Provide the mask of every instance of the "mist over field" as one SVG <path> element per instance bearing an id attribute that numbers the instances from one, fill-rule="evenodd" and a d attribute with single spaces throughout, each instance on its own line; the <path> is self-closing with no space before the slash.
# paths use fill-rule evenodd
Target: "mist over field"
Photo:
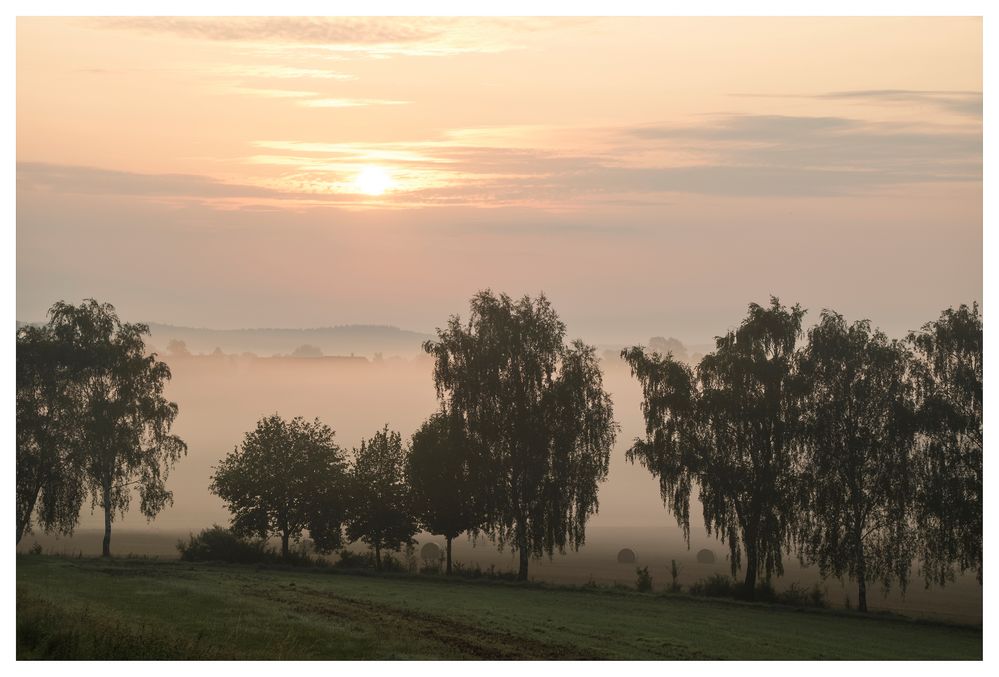
<path id="1" fill-rule="evenodd" d="M 230 514 L 209 488 L 213 468 L 265 416 L 276 412 L 285 417 L 317 417 L 335 429 L 337 442 L 349 452 L 387 423 L 407 439 L 438 406 L 432 377 L 433 361 L 419 350 L 419 341 L 395 343 L 400 354 L 388 353 L 398 336 L 420 336 L 416 333 L 385 329 L 374 333 L 389 340 L 339 344 L 356 349 L 356 356 L 331 354 L 336 344 L 313 340 L 323 357 L 290 357 L 303 337 L 316 338 L 316 330 L 286 330 L 285 336 L 264 330 L 248 330 L 238 333 L 189 330 L 154 324 L 150 342 L 173 372 L 165 394 L 181 409 L 173 429 L 188 445 L 188 453 L 171 472 L 167 485 L 174 493 L 174 502 L 149 523 L 136 509 L 116 518 L 112 541 L 115 551 L 164 558 L 177 557 L 176 541 L 213 524 L 228 525 Z M 667 582 L 672 558 L 681 563 L 679 582 L 688 585 L 713 573 L 729 574 L 728 546 L 706 532 L 696 498 L 691 508 L 690 549 L 672 515 L 663 508 L 657 480 L 642 466 L 628 462 L 624 455 L 636 436 L 643 435 L 640 386 L 615 350 L 603 345 L 601 363 L 605 388 L 611 395 L 620 432 L 611 455 L 609 477 L 599 490 L 599 512 L 587 524 L 587 542 L 579 551 L 533 560 L 532 578 L 579 585 L 591 580 L 604 584 L 633 583 L 635 565 L 617 564 L 616 556 L 621 547 L 635 549 L 640 564 L 649 566 L 658 585 Z M 971 574 L 944 588 L 925 589 L 915 577 L 907 594 L 872 595 L 871 607 L 969 622 L 981 622 L 983 590 Z M 23 552 L 37 542 L 50 552 L 100 554 L 102 514 L 84 509 L 77 532 L 71 538 L 31 533 L 18 546 Z M 501 551 L 486 537 L 473 541 L 464 534 L 455 541 L 455 559 L 469 566 L 515 571 L 517 555 L 509 549 Z M 820 581 L 816 567 L 802 567 L 795 555 L 787 555 L 785 576 L 775 581 L 779 589 L 794 584 L 809 586 Z M 852 587 L 830 578 L 824 582 L 832 605 L 842 606 Z M 687 346 L 674 340 L 664 344 L 660 336 L 657 346 L 698 358 L 708 345 Z M 713 565 L 699 564 L 694 556 L 701 548 L 711 549 L 716 559 Z M 183 357 L 163 348 L 173 340 L 186 340 L 181 349 L 196 349 Z M 442 539 L 425 533 L 417 536 L 419 546 Z M 276 357 L 249 354 L 265 345 Z M 363 543 L 354 543 L 351 550 L 367 550 Z M 224 349 L 214 356 L 208 345 Z"/>

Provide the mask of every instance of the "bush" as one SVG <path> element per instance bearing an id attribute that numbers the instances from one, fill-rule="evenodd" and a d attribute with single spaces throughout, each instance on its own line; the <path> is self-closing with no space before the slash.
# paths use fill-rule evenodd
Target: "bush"
<path id="1" fill-rule="evenodd" d="M 389 552 L 382 554 L 381 559 L 382 567 L 382 571 L 389 572 L 404 572 L 409 570 L 406 564 L 403 560 Z"/>
<path id="2" fill-rule="evenodd" d="M 736 594 L 734 582 L 730 577 L 720 574 L 715 574 L 707 578 L 699 580 L 690 586 L 690 594 L 709 597 L 730 597 L 734 598 Z"/>
<path id="3" fill-rule="evenodd" d="M 374 557 L 373 553 L 356 553 L 349 550 L 342 550 L 339 554 L 339 560 L 332 565 L 336 568 L 349 569 L 367 569 L 375 567 Z"/>
<path id="4" fill-rule="evenodd" d="M 669 590 L 670 592 L 677 593 L 681 592 L 682 586 L 678 582 L 680 568 L 675 559 L 671 560 L 671 575 L 672 581 Z"/>
<path id="5" fill-rule="evenodd" d="M 187 543 L 181 540 L 176 544 L 182 561 L 217 561 L 233 563 L 272 563 L 279 560 L 278 553 L 266 545 L 266 541 L 262 539 L 251 540 L 240 538 L 227 528 L 215 525 L 209 529 L 204 529 L 196 536 L 192 534 Z"/>
<path id="6" fill-rule="evenodd" d="M 823 608 L 827 606 L 825 591 L 816 584 L 809 588 L 801 586 L 797 583 L 792 583 L 788 589 L 778 594 L 776 601 L 781 604 L 800 606 Z"/>
<path id="7" fill-rule="evenodd" d="M 652 579 L 647 566 L 642 568 L 636 568 L 637 579 L 636 582 L 636 587 L 639 592 L 650 592 L 652 589 Z"/>
<path id="8" fill-rule="evenodd" d="M 492 580 L 517 581 L 517 572 L 511 570 L 503 571 L 496 570 L 495 565 L 491 565 L 487 570 L 482 570 L 477 562 L 473 567 L 469 567 L 459 562 L 455 561 L 452 566 L 454 576 L 469 579 L 475 579 L 484 578 Z"/>
<path id="9" fill-rule="evenodd" d="M 758 584 L 753 594 L 748 594 L 745 586 L 724 575 L 718 574 L 699 581 L 690 586 L 690 594 L 709 597 L 724 597 L 741 600 L 797 606 L 827 607 L 825 592 L 817 584 L 811 588 L 806 588 L 793 582 L 787 590 L 777 593 L 768 580 Z"/>

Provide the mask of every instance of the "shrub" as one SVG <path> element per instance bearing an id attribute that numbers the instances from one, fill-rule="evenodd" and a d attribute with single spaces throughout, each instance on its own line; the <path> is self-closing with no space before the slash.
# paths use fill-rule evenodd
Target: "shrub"
<path id="1" fill-rule="evenodd" d="M 734 583 L 730 577 L 720 574 L 715 574 L 707 578 L 699 580 L 690 586 L 690 594 L 709 597 L 735 597 L 735 587 Z"/>
<path id="2" fill-rule="evenodd" d="M 374 568 L 375 565 L 373 553 L 366 552 L 364 553 L 356 553 L 349 550 L 342 550 L 339 554 L 339 560 L 332 565 L 336 568 L 351 569 L 361 569 Z"/>
<path id="3" fill-rule="evenodd" d="M 511 570 L 503 571 L 497 571 L 494 564 L 487 569 L 483 571 L 478 563 L 470 567 L 456 561 L 452 563 L 453 576 L 469 579 L 475 579 L 484 578 L 492 580 L 517 581 L 517 572 Z"/>
<path id="4" fill-rule="evenodd" d="M 669 590 L 670 592 L 677 593 L 681 591 L 682 586 L 678 583 L 678 579 L 680 568 L 675 559 L 671 560 L 671 575 L 672 581 Z"/>
<path id="5" fill-rule="evenodd" d="M 816 584 L 809 588 L 802 586 L 795 582 L 786 590 L 777 595 L 777 602 L 782 604 L 823 608 L 827 606 L 825 595 L 825 591 Z"/>
<path id="6" fill-rule="evenodd" d="M 209 529 L 204 529 L 197 535 L 190 535 L 188 542 L 180 541 L 176 544 L 182 561 L 219 561 L 233 563 L 275 563 L 279 558 L 277 552 L 266 546 L 266 541 L 262 539 L 249 540 L 238 537 L 231 530 L 215 525 Z"/>
<path id="7" fill-rule="evenodd" d="M 408 570 L 406 563 L 398 557 L 395 556 L 391 553 L 386 553 L 381 556 L 382 570 L 386 572 L 404 572 Z"/>
<path id="8" fill-rule="evenodd" d="M 636 568 L 637 579 L 636 582 L 636 587 L 639 592 L 648 592 L 652 590 L 652 579 L 647 566 L 642 568 Z"/>
<path id="9" fill-rule="evenodd" d="M 38 543 L 36 541 L 28 551 L 28 554 L 35 555 L 41 555 L 43 551 L 42 546 Z"/>

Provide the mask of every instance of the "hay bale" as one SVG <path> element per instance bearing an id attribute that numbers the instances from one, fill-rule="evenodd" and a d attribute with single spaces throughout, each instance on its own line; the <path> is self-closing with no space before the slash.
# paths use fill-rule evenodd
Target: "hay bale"
<path id="1" fill-rule="evenodd" d="M 715 564 L 715 557 L 714 553 L 710 550 L 705 548 L 698 551 L 696 557 L 698 564 Z"/>
<path id="2" fill-rule="evenodd" d="M 631 564 L 635 563 L 637 558 L 635 553 L 632 549 L 625 548 L 620 550 L 617 556 L 617 562 L 625 564 Z"/>
<path id="3" fill-rule="evenodd" d="M 431 542 L 423 546 L 420 552 L 421 558 L 425 564 L 430 565 L 436 564 L 440 561 L 441 553 L 440 547 L 436 544 Z"/>

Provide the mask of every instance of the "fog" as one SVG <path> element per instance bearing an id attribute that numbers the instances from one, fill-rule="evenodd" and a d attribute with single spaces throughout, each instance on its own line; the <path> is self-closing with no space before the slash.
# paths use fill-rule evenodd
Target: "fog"
<path id="1" fill-rule="evenodd" d="M 208 490 L 213 467 L 252 429 L 260 418 L 276 412 L 285 417 L 317 417 L 335 429 L 338 443 L 349 451 L 386 424 L 408 438 L 438 406 L 432 376 L 432 362 L 428 357 L 390 358 L 380 361 L 363 358 L 292 358 L 220 356 L 165 357 L 174 376 L 167 386 L 166 396 L 177 403 L 180 411 L 173 430 L 188 443 L 188 453 L 172 471 L 167 485 L 174 492 L 174 505 L 165 509 L 150 525 L 163 529 L 194 529 L 229 520 L 223 503 Z M 621 361 L 604 359 L 606 388 L 612 395 L 621 429 L 612 454 L 609 477 L 599 490 L 600 510 L 590 523 L 595 526 L 675 526 L 674 519 L 666 514 L 659 497 L 658 484 L 647 471 L 626 461 L 625 452 L 631 440 L 642 432 L 639 386 Z M 146 526 L 136 504 L 129 514 L 115 522 L 118 528 L 136 528 Z M 99 526 L 102 517 L 85 510 L 81 523 L 82 527 Z"/>
<path id="2" fill-rule="evenodd" d="M 407 438 L 438 407 L 429 356 L 374 358 L 364 356 L 303 358 L 197 354 L 188 356 L 162 355 L 174 374 L 165 392 L 181 409 L 173 429 L 188 443 L 188 453 L 170 473 L 168 484 L 175 501 L 149 523 L 139 512 L 136 498 L 128 515 L 116 518 L 112 536 L 112 552 L 175 558 L 177 540 L 212 524 L 228 524 L 229 515 L 221 501 L 208 491 L 213 468 L 262 417 L 276 412 L 285 417 L 318 417 L 335 429 L 338 443 L 349 452 L 386 423 Z M 620 431 L 611 456 L 609 476 L 599 491 L 599 512 L 588 523 L 586 544 L 577 552 L 533 561 L 530 575 L 538 580 L 578 584 L 593 580 L 603 584 L 634 583 L 634 566 L 615 562 L 618 548 L 635 548 L 641 565 L 649 566 L 658 587 L 669 581 L 670 560 L 677 559 L 681 568 L 679 581 L 685 586 L 714 573 L 728 574 L 727 546 L 705 532 L 697 499 L 691 509 L 691 540 L 689 550 L 675 519 L 662 507 L 657 481 L 643 467 L 629 463 L 624 455 L 632 440 L 643 433 L 640 386 L 610 346 L 602 346 L 604 383 L 613 400 Z M 963 576 L 945 589 L 924 589 L 915 569 L 911 586 L 904 598 L 895 590 L 885 599 L 872 588 L 871 607 L 969 622 L 981 622 L 982 589 L 972 576 Z M 23 551 L 38 543 L 48 552 L 91 555 L 100 553 L 102 515 L 85 508 L 76 534 L 68 539 L 36 533 L 25 536 L 18 548 Z M 474 543 L 462 536 L 455 542 L 455 559 L 467 565 L 508 570 L 517 568 L 511 551 L 500 552 L 485 538 Z M 785 575 L 774 583 L 779 590 L 793 584 L 809 586 L 820 581 L 815 567 L 802 567 L 793 555 L 785 560 Z M 840 606 L 846 597 L 856 597 L 855 584 L 831 580 L 823 582 L 831 605 Z M 706 546 L 717 558 L 714 565 L 698 565 L 694 554 Z M 686 349 L 694 358 L 703 346 L 679 346 L 669 341 L 671 349 Z M 441 539 L 424 534 L 417 537 L 420 544 Z M 282 354 L 294 352 L 290 345 Z M 359 542 L 351 549 L 364 549 Z"/>

